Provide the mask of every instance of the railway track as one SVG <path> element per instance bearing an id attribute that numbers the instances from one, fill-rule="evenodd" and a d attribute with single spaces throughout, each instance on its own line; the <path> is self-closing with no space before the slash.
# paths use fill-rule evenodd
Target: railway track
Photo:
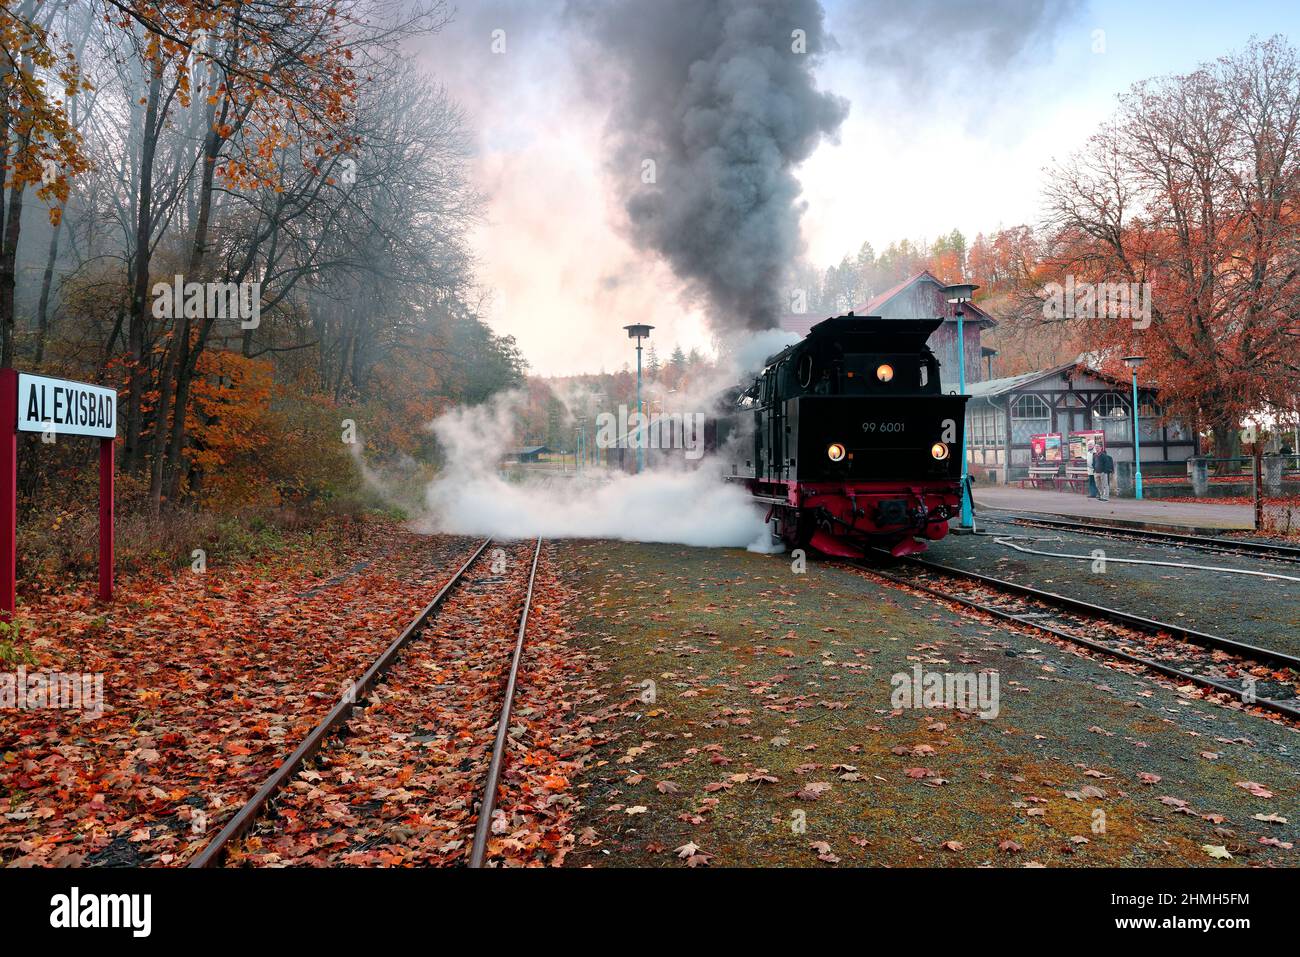
<path id="1" fill-rule="evenodd" d="M 1020 516 L 1009 520 L 1020 526 L 1081 533 L 1105 538 L 1122 539 L 1158 544 L 1171 544 L 1214 553 L 1266 558 L 1284 562 L 1300 564 L 1300 548 L 1277 543 L 1242 539 L 1233 539 L 1131 528 L 1119 526 L 1072 522 L 1060 519 Z"/>
<path id="2" fill-rule="evenodd" d="M 363 704 L 375 686 L 396 663 L 413 640 L 430 627 L 451 595 L 465 583 L 468 571 L 480 560 L 494 539 L 487 538 L 473 552 L 425 606 L 283 762 L 261 784 L 258 789 L 203 850 L 188 863 L 191 868 L 219 867 L 230 848 L 266 817 L 275 798 L 332 739 L 346 733 L 346 723 Z M 497 722 L 497 732 L 483 788 L 479 794 L 478 818 L 468 866 L 482 867 L 508 741 L 509 724 L 543 539 L 536 539 L 515 635 L 514 647 Z"/>
<path id="3" fill-rule="evenodd" d="M 504 757 L 514 693 L 520 664 L 542 542 L 538 537 L 528 578 L 527 588 L 517 630 L 516 642 L 503 699 L 503 704 L 497 724 L 497 732 L 479 810 L 469 863 L 470 868 L 482 868 L 486 854 L 486 845 L 489 834 Z"/>
<path id="4" fill-rule="evenodd" d="M 877 565 L 857 561 L 852 565 L 893 582 L 1019 625 L 1030 627 L 1064 640 L 1183 681 L 1240 699 L 1248 688 L 1252 693 L 1254 706 L 1300 721 L 1300 657 L 1132 614 L 1009 581 L 916 558 L 908 558 L 888 571 Z"/>

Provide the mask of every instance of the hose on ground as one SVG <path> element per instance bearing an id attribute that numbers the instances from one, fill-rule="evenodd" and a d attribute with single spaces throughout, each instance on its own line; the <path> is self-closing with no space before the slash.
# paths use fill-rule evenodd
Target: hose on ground
<path id="1" fill-rule="evenodd" d="M 1229 574 L 1254 576 L 1300 583 L 1300 577 L 1290 576 L 1276 573 L 1218 566 L 1207 566 L 1190 563 L 1150 560 L 1114 558 L 1107 555 L 1103 560 L 1107 563 L 1146 565 L 1219 572 Z M 1096 556 L 1089 554 L 1081 555 L 1043 551 L 1016 544 L 1010 537 L 995 537 L 994 541 L 998 544 L 1010 547 L 1024 553 L 1052 557 L 1089 561 L 1096 560 Z"/>

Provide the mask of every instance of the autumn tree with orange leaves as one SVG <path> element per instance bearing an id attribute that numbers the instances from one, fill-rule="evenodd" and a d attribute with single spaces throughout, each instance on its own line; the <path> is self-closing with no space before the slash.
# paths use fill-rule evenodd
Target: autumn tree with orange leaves
<path id="1" fill-rule="evenodd" d="M 433 78 L 403 57 L 407 40 L 439 29 L 451 12 L 446 0 L 0 0 L 7 58 L 4 144 L 11 211 L 1 228 L 0 295 L 8 305 L 4 362 L 30 370 L 118 387 L 123 428 L 120 485 L 123 507 L 160 516 L 167 507 L 232 507 L 355 492 L 357 477 L 348 455 L 314 455 L 308 450 L 339 444 L 339 422 L 355 418 L 372 457 L 425 455 L 423 423 L 449 404 L 476 400 L 522 379 L 523 360 L 511 341 L 496 336 L 479 320 L 468 234 L 483 203 L 465 174 L 470 144 L 465 115 Z M 180 275 L 185 282 L 258 285 L 261 324 L 243 327 L 237 315 L 156 311 L 156 287 Z M 71 444 L 28 457 L 22 499 L 51 486 L 47 472 L 83 475 L 85 449 Z M 23 192 L 43 205 L 53 228 L 20 213 Z M 275 479 L 258 484 L 258 469 Z"/>
<path id="2" fill-rule="evenodd" d="M 1121 98 L 1118 112 L 1090 138 L 1085 148 L 1055 168 L 1046 193 L 1051 212 L 1045 252 L 1033 281 L 1063 283 L 1070 274 L 1079 283 L 1150 283 L 1151 318 L 1060 318 L 1081 323 L 1110 370 L 1124 375 L 1121 357 L 1135 352 L 1150 357 L 1143 376 L 1161 388 L 1166 410 L 1211 431 L 1217 457 L 1239 454 L 1238 430 L 1245 415 L 1270 410 L 1289 410 L 1300 385 L 1300 70 L 1295 49 L 1277 36 L 1184 74 L 1139 83 Z"/>
<path id="3" fill-rule="evenodd" d="M 173 101 L 186 108 L 197 93 L 204 125 L 198 154 L 195 208 L 183 274 L 189 282 L 232 278 L 214 275 L 208 259 L 216 187 L 247 192 L 281 189 L 286 152 L 296 150 L 309 157 L 308 167 L 318 166 L 318 157 L 345 151 L 351 142 L 346 130 L 358 85 L 350 63 L 360 19 L 354 4 L 324 5 L 307 0 L 264 0 L 236 5 L 179 0 L 144 2 L 109 1 L 119 29 L 140 36 L 139 56 L 146 65 L 149 82 L 130 321 L 131 354 L 125 466 L 135 467 L 146 459 L 139 437 L 143 427 L 143 382 L 146 372 L 139 331 L 149 325 L 150 243 L 151 176 L 157 138 L 166 127 L 167 108 Z M 161 359 L 148 453 L 151 504 L 156 513 L 165 499 L 179 495 L 192 385 L 200 358 L 220 317 L 176 315 Z M 233 281 L 244 281 L 257 265 L 255 250 L 246 251 L 244 273 Z M 169 81 L 167 98 L 160 96 Z"/>
<path id="4" fill-rule="evenodd" d="M 4 169 L 0 192 L 4 197 L 0 226 L 0 367 L 13 366 L 15 269 L 26 189 L 35 185 L 38 197 L 48 201 L 51 223 L 58 223 L 62 215 L 62 203 L 67 200 L 70 179 L 88 168 L 79 137 L 69 117 L 69 101 L 82 91 L 84 83 L 70 45 L 56 41 L 49 32 L 49 20 L 61 5 L 40 0 L 5 0 L 0 5 L 0 169 Z"/>

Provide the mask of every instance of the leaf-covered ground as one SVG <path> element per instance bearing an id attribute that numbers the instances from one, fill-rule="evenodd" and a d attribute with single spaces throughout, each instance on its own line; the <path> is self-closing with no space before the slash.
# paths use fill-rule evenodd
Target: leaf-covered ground
<path id="1" fill-rule="evenodd" d="M 559 565 L 583 601 L 573 609 L 575 641 L 592 655 L 602 697 L 592 701 L 596 749 L 575 784 L 583 805 L 573 821 L 579 840 L 569 864 L 641 866 L 1174 866 L 1295 866 L 1300 830 L 1300 737 L 1294 729 L 1206 701 L 1200 693 L 1002 625 L 971 619 L 942 604 L 834 565 L 811 562 L 805 575 L 792 574 L 789 556 L 601 542 L 564 544 Z M 920 666 L 931 671 L 998 671 L 1001 713 L 991 721 L 953 710 L 894 708 L 890 676 Z"/>
<path id="2" fill-rule="evenodd" d="M 121 581 L 115 604 L 101 607 L 84 587 L 45 596 L 22 608 L 26 670 L 102 673 L 106 710 L 98 718 L 62 709 L 0 711 L 0 863 L 7 865 L 174 865 L 186 862 L 251 794 L 256 785 L 333 705 L 347 682 L 359 675 L 471 552 L 470 540 L 413 535 L 392 523 L 374 521 L 358 537 L 286 551 L 265 562 Z"/>
<path id="3" fill-rule="evenodd" d="M 440 866 L 462 864 L 468 856 L 495 734 L 532 555 L 532 544 L 521 543 L 488 550 L 445 601 L 429 627 L 409 644 L 398 661 L 349 721 L 346 733 L 333 739 L 275 803 L 275 811 L 231 855 L 231 863 L 253 865 Z M 546 545 L 539 566 L 508 737 L 507 756 L 487 848 L 489 863 L 515 866 L 560 865 L 572 846 L 570 781 L 589 749 L 590 732 L 577 712 L 592 696 L 585 683 L 586 657 L 570 649 L 560 609 L 567 596 L 551 569 L 554 546 Z"/>

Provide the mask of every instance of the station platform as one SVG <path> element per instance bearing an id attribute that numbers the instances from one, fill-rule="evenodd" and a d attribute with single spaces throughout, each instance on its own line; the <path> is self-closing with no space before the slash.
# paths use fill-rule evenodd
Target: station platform
<path id="1" fill-rule="evenodd" d="M 1253 530 L 1253 508 L 1247 505 L 1170 502 L 1149 499 L 1139 500 L 1114 497 L 1103 503 L 1077 492 L 1046 491 L 999 485 L 973 488 L 978 522 L 980 509 L 1036 513 L 1099 523 L 1196 534 L 1212 534 L 1228 531 Z"/>

